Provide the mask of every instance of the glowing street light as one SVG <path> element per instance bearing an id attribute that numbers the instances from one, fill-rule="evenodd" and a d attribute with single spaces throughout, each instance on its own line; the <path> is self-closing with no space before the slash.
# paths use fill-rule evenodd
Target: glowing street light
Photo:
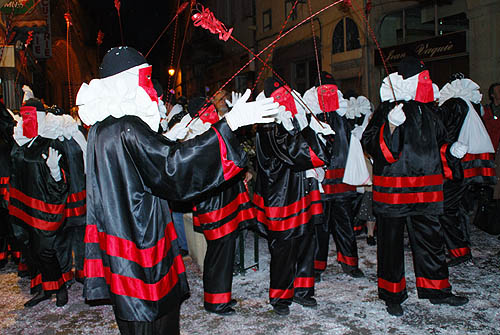
<path id="1" fill-rule="evenodd" d="M 168 71 L 169 76 L 174 76 L 175 72 L 175 69 L 173 68 L 169 68 Z"/>

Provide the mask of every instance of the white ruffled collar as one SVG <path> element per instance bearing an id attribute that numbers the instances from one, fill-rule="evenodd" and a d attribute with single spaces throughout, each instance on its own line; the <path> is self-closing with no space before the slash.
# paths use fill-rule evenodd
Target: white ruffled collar
<path id="1" fill-rule="evenodd" d="M 146 91 L 139 84 L 139 69 L 147 67 L 150 65 L 145 63 L 114 75 L 101 79 L 93 79 L 89 84 L 83 83 L 77 95 L 76 103 L 79 107 L 79 116 L 83 123 L 87 125 L 92 125 L 105 119 L 109 116 L 120 118 L 127 115 L 139 116 L 153 131 L 157 131 L 160 123 L 160 114 L 158 104 L 150 98 Z"/>
<path id="2" fill-rule="evenodd" d="M 382 102 L 388 101 L 392 102 L 397 101 L 408 101 L 415 100 L 418 83 L 418 78 L 420 73 L 406 79 L 405 79 L 399 74 L 395 72 L 390 74 L 384 79 L 380 89 L 380 96 Z M 433 83 L 434 99 L 435 100 L 439 99 L 439 89 L 437 85 Z M 391 89 L 391 83 L 393 89 Z"/>

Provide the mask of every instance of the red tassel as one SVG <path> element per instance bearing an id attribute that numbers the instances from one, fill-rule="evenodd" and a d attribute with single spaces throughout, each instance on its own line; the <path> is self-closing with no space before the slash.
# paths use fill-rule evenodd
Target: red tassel
<path id="1" fill-rule="evenodd" d="M 193 22 L 194 26 L 200 26 L 205 29 L 209 30 L 213 34 L 218 34 L 220 40 L 226 41 L 230 38 L 233 28 L 228 30 L 223 23 L 216 19 L 212 12 L 207 8 L 201 5 L 202 10 L 198 13 L 195 13 L 192 17 Z"/>

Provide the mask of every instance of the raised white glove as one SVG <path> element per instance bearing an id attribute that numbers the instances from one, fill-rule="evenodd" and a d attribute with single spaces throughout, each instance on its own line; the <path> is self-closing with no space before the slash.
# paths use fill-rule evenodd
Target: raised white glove
<path id="1" fill-rule="evenodd" d="M 59 165 L 59 161 L 61 157 L 61 153 L 60 155 L 57 150 L 56 150 L 51 147 L 49 147 L 48 156 L 44 154 L 42 154 L 42 158 L 46 160 L 46 164 L 49 168 L 50 169 L 50 173 L 54 180 L 57 182 L 61 180 L 61 173 Z"/>
<path id="2" fill-rule="evenodd" d="M 453 143 L 450 149 L 450 153 L 455 157 L 459 159 L 463 158 L 467 152 L 468 148 L 469 147 L 465 144 L 458 141 Z"/>
<path id="3" fill-rule="evenodd" d="M 406 117 L 403 110 L 403 104 L 398 104 L 389 112 L 388 116 L 389 122 L 393 124 L 395 126 L 399 126 L 405 122 L 406 118 Z"/>
<path id="4" fill-rule="evenodd" d="M 245 93 L 237 102 L 229 112 L 224 116 L 230 128 L 234 131 L 243 126 L 259 123 L 269 123 L 274 121 L 274 116 L 279 112 L 278 108 L 279 104 L 274 102 L 274 98 L 267 98 L 257 101 L 247 102 L 252 91 L 248 88 Z"/>
<path id="5" fill-rule="evenodd" d="M 228 107 L 233 107 L 241 97 L 243 95 L 240 93 L 232 91 L 232 97 L 231 101 L 230 101 L 226 99 L 225 101 Z"/>
<path id="6" fill-rule="evenodd" d="M 288 132 L 292 131 L 294 127 L 292 121 L 292 116 L 291 112 L 286 110 L 284 106 L 279 106 L 278 111 L 279 111 L 275 118 L 276 123 L 281 123 Z"/>
<path id="7" fill-rule="evenodd" d="M 361 140 L 364 131 L 364 127 L 362 126 L 356 125 L 354 129 L 351 131 L 351 135 L 355 137 L 359 140 Z"/>
<path id="8" fill-rule="evenodd" d="M 186 136 L 189 130 L 189 128 L 179 122 L 180 123 L 175 124 L 168 132 L 166 132 L 164 136 L 168 138 L 168 139 L 172 141 L 176 141 L 180 139 L 184 139 Z"/>
<path id="9" fill-rule="evenodd" d="M 335 133 L 330 126 L 330 125 L 324 122 L 318 120 L 314 117 L 311 117 L 311 120 L 309 125 L 311 129 L 313 129 L 316 133 L 324 135 L 334 135 Z"/>

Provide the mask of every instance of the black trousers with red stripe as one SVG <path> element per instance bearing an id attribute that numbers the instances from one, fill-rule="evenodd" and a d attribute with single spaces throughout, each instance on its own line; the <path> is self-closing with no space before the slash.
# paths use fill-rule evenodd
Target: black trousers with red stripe
<path id="1" fill-rule="evenodd" d="M 64 226 L 61 231 L 58 232 L 56 239 L 56 244 L 57 256 L 61 266 L 61 270 L 64 275 L 65 282 L 73 278 L 72 273 L 73 265 L 75 268 L 75 277 L 83 279 L 84 256 L 85 250 L 84 240 L 85 230 L 85 226 Z"/>
<path id="2" fill-rule="evenodd" d="M 316 225 L 316 237 L 317 243 L 315 253 L 315 271 L 320 273 L 324 271 L 326 267 L 329 247 L 329 236 L 332 234 L 337 250 L 337 261 L 350 270 L 358 267 L 358 256 L 356 239 L 352 222 L 354 217 L 352 202 L 352 198 L 344 200 L 337 199 L 323 202 L 324 210 L 324 218 L 329 231 L 325 231 L 326 225 Z"/>
<path id="3" fill-rule="evenodd" d="M 310 297 L 314 296 L 314 272 L 313 265 L 315 245 L 315 240 L 313 232 L 308 232 L 302 236 L 290 240 L 269 239 L 268 243 L 271 256 L 270 271 L 270 304 L 274 306 L 277 305 L 290 305 L 294 296 L 299 297 Z"/>
<path id="4" fill-rule="evenodd" d="M 236 238 L 238 234 L 238 229 L 225 236 L 214 240 L 207 240 L 207 249 L 204 261 L 203 277 L 204 293 L 204 306 L 206 310 L 215 312 L 223 310 L 227 308 L 231 300 L 232 283 Z"/>
<path id="5" fill-rule="evenodd" d="M 41 284 L 41 289 L 50 293 L 58 290 L 64 284 L 60 264 L 57 257 L 57 253 L 55 248 L 56 232 L 49 232 L 43 231 L 29 227 L 22 227 L 18 225 L 12 225 L 16 240 L 20 242 L 22 246 L 22 252 L 26 259 L 26 263 L 28 267 L 32 281 L 31 289 L 32 293 L 38 292 Z"/>
<path id="6" fill-rule="evenodd" d="M 451 286 L 448 280 L 448 268 L 446 262 L 444 236 L 437 216 L 386 217 L 378 215 L 377 220 L 378 227 L 377 234 L 377 257 L 378 287 L 379 297 L 389 303 L 402 303 L 407 297 L 404 258 L 404 229 L 406 225 L 412 251 L 418 297 L 423 299 L 430 298 L 441 298 L 451 295 Z"/>
<path id="7" fill-rule="evenodd" d="M 167 314 L 159 319 L 152 322 L 128 321 L 120 319 L 116 316 L 116 311 L 115 316 L 119 330 L 121 335 L 154 335 L 163 334 L 176 335 L 180 334 L 180 329 L 179 325 L 180 317 L 180 305 L 177 309 L 173 309 Z"/>
<path id="8" fill-rule="evenodd" d="M 468 187 L 468 183 L 461 181 L 455 181 L 449 180 L 444 183 L 444 214 L 439 217 L 439 220 L 442 226 L 444 234 L 447 249 L 451 258 L 465 256 L 471 253 L 470 248 L 470 243 L 466 229 L 468 219 L 463 206 L 463 199 L 466 194 Z"/>
<path id="9" fill-rule="evenodd" d="M 8 258 L 8 248 L 9 228 L 10 223 L 9 221 L 9 217 L 8 210 L 3 208 L 0 208 L 0 265 L 4 264 L 7 262 Z"/>

